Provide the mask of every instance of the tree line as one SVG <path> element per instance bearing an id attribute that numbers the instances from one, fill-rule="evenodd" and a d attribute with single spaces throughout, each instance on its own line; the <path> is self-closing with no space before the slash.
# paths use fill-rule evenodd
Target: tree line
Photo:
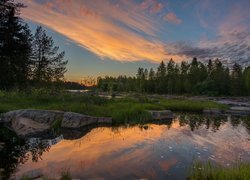
<path id="1" fill-rule="evenodd" d="M 103 91 L 133 92 L 148 93 L 171 94 L 175 94 L 179 95 L 183 94 L 192 95 L 208 95 L 212 96 L 221 95 L 228 95 L 239 96 L 250 95 L 250 66 L 243 68 L 239 64 L 235 63 L 231 69 L 227 68 L 219 59 L 213 60 L 209 60 L 207 64 L 197 60 L 197 58 L 193 58 L 192 62 L 181 62 L 180 64 L 176 63 L 171 59 L 167 64 L 162 61 L 156 70 L 153 69 L 139 68 L 135 77 L 118 76 L 118 78 L 112 77 L 98 78 L 97 87 Z"/>
<path id="2" fill-rule="evenodd" d="M 53 82 L 62 80 L 66 71 L 66 66 L 68 61 L 64 60 L 65 52 L 59 52 L 59 47 L 55 46 L 52 38 L 47 35 L 45 30 L 39 25 L 33 35 L 29 27 L 19 15 L 22 8 L 26 8 L 23 4 L 14 2 L 13 0 L 1 0 L 0 5 L 0 89 L 23 88 L 27 87 L 27 85 L 38 86 Z"/>

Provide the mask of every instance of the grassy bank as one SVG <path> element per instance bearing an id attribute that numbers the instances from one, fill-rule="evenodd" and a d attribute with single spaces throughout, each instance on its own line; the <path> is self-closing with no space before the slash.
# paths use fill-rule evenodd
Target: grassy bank
<path id="1" fill-rule="evenodd" d="M 139 97 L 116 99 L 109 99 L 102 97 L 85 95 L 81 94 L 59 93 L 56 94 L 47 90 L 35 90 L 29 93 L 23 92 L 6 92 L 0 91 L 0 113 L 8 112 L 8 111 L 20 109 L 37 109 L 56 110 L 69 111 L 81 113 L 96 116 L 108 116 L 113 118 L 114 122 L 119 123 L 123 123 L 140 122 L 150 118 L 150 114 L 146 110 L 162 110 L 167 109 L 172 110 L 200 112 L 205 108 L 213 108 L 224 109 L 228 107 L 211 101 L 201 101 L 178 99 L 166 99 L 160 98 L 150 99 L 146 97 Z"/>
<path id="2" fill-rule="evenodd" d="M 193 180 L 203 179 L 216 180 L 233 180 L 237 179 L 242 180 L 249 180 L 250 178 L 250 164 L 248 163 L 239 163 L 233 166 L 227 167 L 222 166 L 220 165 L 216 165 L 209 162 L 204 163 L 200 162 L 195 162 L 192 170 L 188 179 Z"/>

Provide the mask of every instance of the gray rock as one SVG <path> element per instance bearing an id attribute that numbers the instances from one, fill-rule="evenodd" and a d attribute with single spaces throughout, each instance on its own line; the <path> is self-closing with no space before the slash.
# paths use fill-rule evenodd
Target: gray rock
<path id="1" fill-rule="evenodd" d="M 93 117 L 77 113 L 71 112 L 65 112 L 63 118 L 61 127 L 62 126 L 64 128 L 78 128 L 89 125 L 93 124 L 106 123 L 112 123 L 112 118 L 106 117 Z"/>
<path id="2" fill-rule="evenodd" d="M 56 119 L 62 119 L 64 112 L 60 111 L 41 110 L 17 110 L 15 111 L 11 111 L 4 114 L 3 119 L 4 122 L 12 122 L 15 118 L 20 117 L 31 119 L 34 121 L 41 123 L 45 123 L 51 125 L 54 121 Z"/>
<path id="3" fill-rule="evenodd" d="M 250 116 L 250 111 L 236 110 L 229 110 L 225 111 L 225 114 L 228 115 L 243 116 Z"/>
<path id="4" fill-rule="evenodd" d="M 242 111 L 250 112 L 250 107 L 238 106 L 234 106 L 230 108 L 231 110 Z"/>
<path id="5" fill-rule="evenodd" d="M 173 117 L 173 112 L 169 110 L 165 110 L 161 111 L 149 111 L 152 116 L 153 120 L 157 120 L 168 119 L 172 119 Z"/>
<path id="6" fill-rule="evenodd" d="M 58 120 L 62 120 L 61 127 L 64 128 L 79 128 L 85 126 L 87 126 L 93 124 L 112 123 L 112 118 L 108 117 L 94 117 L 77 113 L 71 112 L 54 111 L 42 110 L 17 110 L 15 111 L 11 111 L 4 114 L 2 119 L 4 123 L 10 124 L 12 128 L 18 135 L 27 136 L 32 134 L 36 134 L 46 132 L 50 129 L 52 128 L 53 121 L 54 122 Z"/>
<path id="7" fill-rule="evenodd" d="M 42 123 L 37 122 L 31 119 L 21 117 L 17 117 L 12 120 L 12 124 L 11 125 L 13 129 L 17 134 L 17 135 L 24 136 L 35 134 L 37 133 L 41 133 L 46 131 L 50 129 L 50 126 L 48 124 Z"/>
<path id="8" fill-rule="evenodd" d="M 206 108 L 208 109 L 204 109 L 203 112 L 204 114 L 211 115 L 222 115 L 222 114 L 221 110 L 213 108 Z"/>

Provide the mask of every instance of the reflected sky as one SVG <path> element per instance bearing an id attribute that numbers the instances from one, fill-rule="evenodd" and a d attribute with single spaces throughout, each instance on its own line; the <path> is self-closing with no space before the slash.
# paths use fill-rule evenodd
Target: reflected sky
<path id="1" fill-rule="evenodd" d="M 136 178 L 163 179 L 167 177 L 173 179 L 181 179 L 185 178 L 193 160 L 208 160 L 220 163 L 226 166 L 230 166 L 238 160 L 250 161 L 250 145 L 249 141 L 250 137 L 248 130 L 243 125 L 240 120 L 237 124 L 230 123 L 230 121 L 224 120 L 220 121 L 220 126 L 215 126 L 216 122 L 212 120 L 208 129 L 207 119 L 203 121 L 191 131 L 192 125 L 183 118 L 175 118 L 171 123 L 162 125 L 150 124 L 142 126 L 124 127 L 119 127 L 115 128 L 109 127 L 98 127 L 93 129 L 87 134 L 79 139 L 73 140 L 64 140 L 51 147 L 49 152 L 44 153 L 41 160 L 37 162 L 28 161 L 24 164 L 19 166 L 16 175 L 17 178 L 24 174 L 39 172 L 56 178 L 60 172 L 68 169 L 74 178 L 102 178 L 107 179 L 122 178 L 120 179 Z"/>

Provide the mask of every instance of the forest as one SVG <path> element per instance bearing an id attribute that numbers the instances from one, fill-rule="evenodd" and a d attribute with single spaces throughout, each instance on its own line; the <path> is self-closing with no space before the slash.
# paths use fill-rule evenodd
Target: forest
<path id="1" fill-rule="evenodd" d="M 147 93 L 186 95 L 201 95 L 216 96 L 220 95 L 233 96 L 243 96 L 250 95 L 250 67 L 243 68 L 242 66 L 236 63 L 230 68 L 226 66 L 218 59 L 214 60 L 215 61 L 209 60 L 207 64 L 197 60 L 197 58 L 193 58 L 192 62 L 186 62 L 184 61 L 179 64 L 174 62 L 172 59 L 166 64 L 162 61 L 156 71 L 152 68 L 149 70 L 145 68 L 139 68 L 135 77 L 120 76 L 116 78 L 107 76 L 104 78 L 98 77 L 97 87 L 104 91 L 132 92 Z"/>

